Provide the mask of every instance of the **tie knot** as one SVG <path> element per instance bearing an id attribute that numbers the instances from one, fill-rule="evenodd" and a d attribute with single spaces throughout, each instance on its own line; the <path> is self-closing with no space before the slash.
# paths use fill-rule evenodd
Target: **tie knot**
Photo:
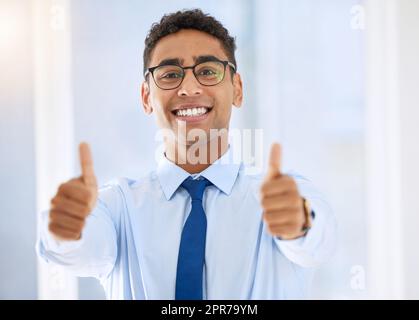
<path id="1" fill-rule="evenodd" d="M 211 182 L 206 179 L 202 177 L 202 179 L 193 179 L 192 177 L 188 177 L 181 185 L 184 189 L 185 188 L 190 195 L 192 199 L 193 200 L 197 200 L 202 201 L 202 199 L 204 191 L 207 186 L 211 185 Z"/>

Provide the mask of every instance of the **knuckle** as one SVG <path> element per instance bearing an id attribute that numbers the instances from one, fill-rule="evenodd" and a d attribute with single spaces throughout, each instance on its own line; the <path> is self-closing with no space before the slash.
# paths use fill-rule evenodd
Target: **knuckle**
<path id="1" fill-rule="evenodd" d="M 263 194 L 266 194 L 267 190 L 268 190 L 269 186 L 267 182 L 265 182 L 265 184 L 264 182 L 260 188 L 260 192 Z"/>
<path id="2" fill-rule="evenodd" d="M 85 189 L 84 194 L 84 200 L 87 202 L 85 203 L 90 203 L 94 196 L 93 191 L 89 189 Z"/>
<path id="3" fill-rule="evenodd" d="M 79 231 L 83 230 L 83 227 L 84 229 L 86 223 L 85 219 L 79 221 L 78 229 Z"/>
<path id="4" fill-rule="evenodd" d="M 282 175 L 281 176 L 278 181 L 278 183 L 281 182 L 279 183 L 284 184 L 288 182 L 288 180 L 289 176 L 284 174 Z"/>
<path id="5" fill-rule="evenodd" d="M 276 228 L 271 225 L 268 225 L 268 230 L 271 234 L 275 234 L 276 232 Z"/>
<path id="6" fill-rule="evenodd" d="M 261 200 L 261 204 L 263 208 L 266 208 L 267 206 L 268 199 L 265 197 L 264 196 Z"/>
<path id="7" fill-rule="evenodd" d="M 59 235 L 59 231 L 55 224 L 51 222 L 50 222 L 48 226 L 48 230 L 52 233 L 58 235 Z"/>
<path id="8" fill-rule="evenodd" d="M 293 203 L 294 207 L 295 207 L 297 208 L 302 207 L 303 202 L 302 201 L 300 198 L 301 197 L 296 197 L 293 199 Z"/>
<path id="9" fill-rule="evenodd" d="M 298 234 L 301 230 L 302 223 L 301 225 L 299 221 L 298 221 L 292 225 L 291 229 L 293 234 Z"/>
<path id="10" fill-rule="evenodd" d="M 277 185 L 280 181 L 280 180 L 275 179 L 277 180 L 269 180 L 265 182 L 263 186 L 263 190 L 266 192 L 268 192 Z"/>
<path id="11" fill-rule="evenodd" d="M 282 234 L 282 230 L 280 228 L 276 227 L 271 227 L 273 228 L 269 228 L 271 229 L 269 230 L 272 235 L 277 236 L 281 236 Z"/>
<path id="12" fill-rule="evenodd" d="M 78 240 L 80 238 L 81 232 L 75 232 L 77 233 L 73 233 L 72 236 L 72 240 Z"/>
<path id="13" fill-rule="evenodd" d="M 287 185 L 289 188 L 293 188 L 295 184 L 295 182 L 293 178 L 289 176 L 285 176 L 285 179 L 284 180 Z"/>
<path id="14" fill-rule="evenodd" d="M 59 208 L 63 206 L 63 200 L 66 198 L 58 197 L 54 197 L 51 201 L 51 205 L 53 209 Z"/>
<path id="15" fill-rule="evenodd" d="M 50 210 L 50 214 L 49 215 L 51 221 L 56 220 L 57 216 L 57 212 L 54 210 Z"/>
<path id="16" fill-rule="evenodd" d="M 262 198 L 266 197 L 266 191 L 262 188 L 261 188 L 259 193 L 261 198 L 264 199 Z"/>
<path id="17" fill-rule="evenodd" d="M 266 190 L 261 188 L 259 194 L 260 194 L 260 198 L 263 199 L 267 197 L 267 193 Z"/>
<path id="18" fill-rule="evenodd" d="M 60 211 L 56 210 L 51 210 L 50 213 L 50 220 L 54 222 L 59 221 L 62 219 L 62 215 Z"/>
<path id="19" fill-rule="evenodd" d="M 57 194 L 61 194 L 64 193 L 65 189 L 66 188 L 64 183 L 63 183 L 59 185 Z"/>
<path id="20" fill-rule="evenodd" d="M 303 226 L 305 222 L 305 216 L 301 215 L 299 215 L 297 224 L 298 228 L 302 228 L 300 227 Z"/>
<path id="21" fill-rule="evenodd" d="M 290 178 L 289 177 L 286 181 L 286 185 L 289 190 L 293 190 L 294 188 L 293 180 Z"/>
<path id="22" fill-rule="evenodd" d="M 73 178 L 67 181 L 69 182 L 66 183 L 72 183 L 70 184 L 78 183 L 78 182 L 80 179 L 80 177 L 76 177 L 74 178 Z"/>
<path id="23" fill-rule="evenodd" d="M 272 215 L 269 213 L 265 212 L 264 217 L 264 219 L 268 225 L 271 225 L 272 223 Z"/>
<path id="24" fill-rule="evenodd" d="M 92 210 L 89 205 L 88 207 L 87 207 L 83 210 L 83 214 L 85 217 L 89 215 Z"/>

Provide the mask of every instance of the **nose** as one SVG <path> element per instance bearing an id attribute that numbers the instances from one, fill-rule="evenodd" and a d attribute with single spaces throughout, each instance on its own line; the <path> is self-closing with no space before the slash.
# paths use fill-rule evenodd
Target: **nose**
<path id="1" fill-rule="evenodd" d="M 197 80 L 191 69 L 189 69 L 185 71 L 185 75 L 183 80 L 178 90 L 178 96 L 194 96 L 202 94 L 202 89 L 201 85 Z"/>

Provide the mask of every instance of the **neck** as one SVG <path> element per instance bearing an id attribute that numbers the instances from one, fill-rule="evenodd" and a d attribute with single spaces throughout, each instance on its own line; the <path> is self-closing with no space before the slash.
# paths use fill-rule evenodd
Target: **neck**
<path id="1" fill-rule="evenodd" d="M 220 158 L 228 149 L 228 137 L 218 136 L 213 139 L 202 143 L 189 145 L 183 145 L 175 141 L 165 141 L 165 157 L 189 173 L 193 174 L 201 172 L 210 166 L 214 162 Z"/>

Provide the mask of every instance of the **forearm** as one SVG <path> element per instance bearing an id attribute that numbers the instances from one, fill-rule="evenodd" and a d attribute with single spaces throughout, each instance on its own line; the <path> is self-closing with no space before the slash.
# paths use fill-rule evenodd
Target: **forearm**
<path id="1" fill-rule="evenodd" d="M 332 210 L 322 194 L 315 189 L 311 182 L 299 176 L 295 176 L 302 197 L 309 201 L 311 208 L 314 213 L 314 217 L 312 220 L 312 226 L 304 236 L 293 240 L 284 240 L 276 239 L 275 241 L 281 251 L 288 259 L 297 264 L 304 267 L 316 267 L 327 261 L 333 255 L 336 246 L 337 230 L 337 226 L 336 219 Z"/>
<path id="2" fill-rule="evenodd" d="M 81 239 L 74 241 L 67 241 L 57 240 L 48 229 L 48 211 L 42 212 L 40 219 L 40 225 L 38 238 L 36 248 L 38 254 L 45 262 L 58 264 L 66 267 L 70 271 L 79 276 L 93 276 L 99 278 L 106 275 L 112 270 L 117 254 L 117 242 L 115 228 L 112 222 L 102 210 L 101 206 L 97 206 L 86 220 L 86 224 L 82 232 Z"/>

